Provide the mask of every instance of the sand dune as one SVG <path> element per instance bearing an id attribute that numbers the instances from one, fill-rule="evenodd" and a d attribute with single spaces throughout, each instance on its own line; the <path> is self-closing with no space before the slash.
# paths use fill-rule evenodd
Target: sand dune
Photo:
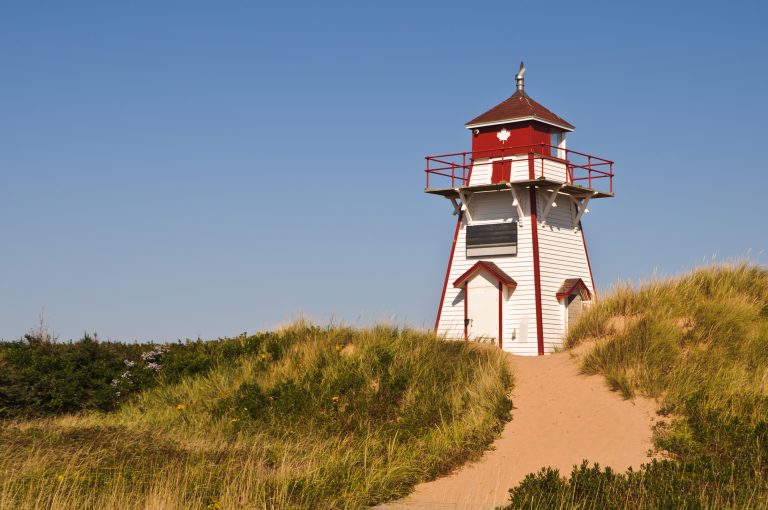
<path id="1" fill-rule="evenodd" d="M 376 507 L 381 510 L 419 509 L 462 510 L 492 509 L 507 502 L 509 489 L 519 483 L 528 474 L 546 466 L 556 467 L 566 474 L 584 459 L 623 471 L 630 466 L 635 467 L 648 460 L 648 452 L 651 448 L 652 426 L 657 418 L 655 404 L 652 400 L 639 397 L 631 401 L 624 400 L 620 394 L 609 390 L 601 376 L 586 376 L 579 373 L 577 362 L 571 352 L 565 352 L 547 356 L 535 357 L 510 356 L 516 384 L 513 394 L 513 417 L 493 446 L 480 460 L 463 467 L 453 474 L 418 486 L 413 494 L 405 499 Z"/>

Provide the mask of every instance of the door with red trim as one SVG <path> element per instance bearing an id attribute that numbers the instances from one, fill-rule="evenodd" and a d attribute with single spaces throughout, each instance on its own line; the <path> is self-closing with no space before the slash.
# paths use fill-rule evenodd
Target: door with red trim
<path id="1" fill-rule="evenodd" d="M 481 271 L 469 280 L 467 284 L 468 298 L 467 318 L 469 319 L 468 334 L 470 340 L 486 339 L 493 340 L 496 344 L 499 334 L 499 296 L 498 281 L 492 278 L 485 271 Z"/>

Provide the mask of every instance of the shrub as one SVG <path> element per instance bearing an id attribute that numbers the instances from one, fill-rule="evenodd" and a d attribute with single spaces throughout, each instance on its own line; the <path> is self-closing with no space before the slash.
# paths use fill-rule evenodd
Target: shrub
<path id="1" fill-rule="evenodd" d="M 257 352 L 267 352 L 274 358 L 279 356 L 281 347 L 273 333 L 262 333 L 250 336 L 242 335 L 234 338 L 211 341 L 190 341 L 167 344 L 103 342 L 93 336 L 85 335 L 80 341 L 59 343 L 43 341 L 31 334 L 16 342 L 0 342 L 0 418 L 47 416 L 89 410 L 112 411 L 138 393 L 161 384 L 173 384 L 185 377 L 206 373 L 221 364 L 232 364 L 242 355 Z"/>

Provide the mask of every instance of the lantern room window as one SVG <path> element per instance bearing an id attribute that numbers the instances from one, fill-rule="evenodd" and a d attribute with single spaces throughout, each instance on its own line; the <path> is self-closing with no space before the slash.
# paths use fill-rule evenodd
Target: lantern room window
<path id="1" fill-rule="evenodd" d="M 550 156 L 558 158 L 565 159 L 565 132 L 560 130 L 554 129 L 550 129 L 550 141 L 551 151 Z"/>

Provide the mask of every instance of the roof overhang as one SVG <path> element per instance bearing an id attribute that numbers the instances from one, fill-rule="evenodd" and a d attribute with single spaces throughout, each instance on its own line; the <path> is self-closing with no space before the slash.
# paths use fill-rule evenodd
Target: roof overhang
<path id="1" fill-rule="evenodd" d="M 547 119 L 544 119 L 538 116 L 526 116 L 522 117 L 517 117 L 495 121 L 475 123 L 466 124 L 465 127 L 469 129 L 507 124 L 515 122 L 531 121 L 535 121 L 562 129 L 566 131 L 572 132 L 575 128 L 571 126 L 567 126 Z"/>
<path id="2" fill-rule="evenodd" d="M 484 270 L 489 273 L 503 285 L 511 289 L 516 288 L 517 283 L 494 263 L 487 261 L 479 261 L 458 278 L 454 283 L 454 288 L 464 288 L 473 275 L 482 270 Z"/>
<path id="3" fill-rule="evenodd" d="M 589 289 L 581 278 L 574 278 L 572 279 L 566 279 L 556 293 L 556 297 L 559 299 L 566 298 L 572 295 L 580 295 L 583 300 L 591 300 L 591 293 Z"/>

